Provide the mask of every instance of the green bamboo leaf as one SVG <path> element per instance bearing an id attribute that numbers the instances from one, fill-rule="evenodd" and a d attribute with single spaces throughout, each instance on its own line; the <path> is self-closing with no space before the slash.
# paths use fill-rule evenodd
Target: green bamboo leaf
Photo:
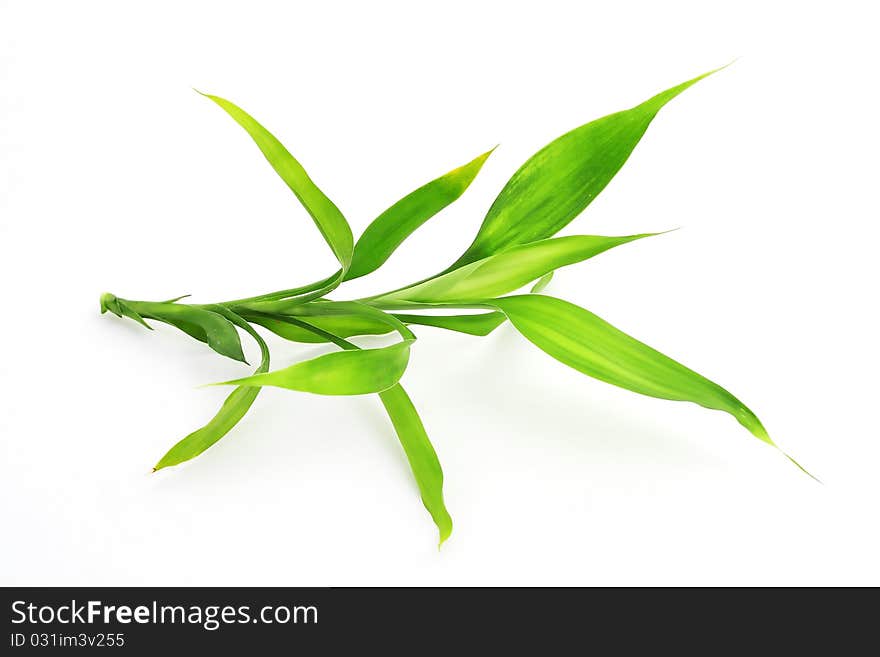
<path id="1" fill-rule="evenodd" d="M 204 426 L 188 435 L 173 446 L 159 461 L 154 468 L 154 472 L 160 469 L 182 463 L 196 457 L 224 437 L 247 413 L 260 391 L 259 387 L 241 387 L 236 388 L 227 398 L 216 415 Z M 270 354 L 266 344 L 259 335 L 246 322 L 234 316 L 227 310 L 223 315 L 245 330 L 257 341 L 261 351 L 261 362 L 255 373 L 263 373 L 268 371 L 270 363 Z"/>
<path id="2" fill-rule="evenodd" d="M 535 283 L 531 290 L 531 293 L 535 294 L 543 291 L 549 284 L 551 282 L 554 275 L 554 271 L 551 271 L 544 275 L 537 281 Z"/>
<path id="3" fill-rule="evenodd" d="M 399 320 L 408 325 L 412 324 L 436 327 L 477 336 L 486 336 L 506 320 L 505 314 L 497 312 L 464 315 L 442 315 L 392 314 Z M 384 335 L 394 330 L 391 326 L 367 317 L 351 315 L 311 317 L 309 323 L 343 338 L 365 335 Z M 303 327 L 299 321 L 291 321 L 291 316 L 248 313 L 245 318 L 288 340 L 305 343 L 323 343 L 331 341 Z"/>
<path id="4" fill-rule="evenodd" d="M 502 295 L 517 289 L 556 269 L 585 260 L 614 247 L 655 234 L 641 234 L 622 237 L 608 237 L 583 235 L 548 239 L 514 247 L 506 251 L 463 266 L 453 271 L 404 289 L 373 299 L 377 303 L 404 301 L 425 303 L 479 299 Z"/>
<path id="5" fill-rule="evenodd" d="M 676 86 L 655 96 L 636 107 L 595 120 L 569 132 L 550 143 L 525 162 L 504 187 L 489 210 L 471 246 L 447 271 L 452 270 L 515 246 L 551 237 L 582 212 L 605 187 L 626 161 L 659 110 L 668 102 L 692 85 L 716 71 L 712 71 Z"/>
<path id="6" fill-rule="evenodd" d="M 411 341 L 407 340 L 387 347 L 330 353 L 277 370 L 219 383 L 213 385 L 271 386 L 324 395 L 356 395 L 380 392 L 389 388 L 398 382 L 405 371 L 408 362 Z"/>
<path id="7" fill-rule="evenodd" d="M 359 301 L 336 301 L 322 300 L 312 303 L 303 304 L 295 301 L 284 300 L 261 302 L 254 304 L 247 304 L 241 308 L 246 315 L 255 311 L 259 313 L 277 315 L 287 315 L 301 317 L 358 316 L 383 323 L 399 333 L 404 340 L 414 341 L 416 336 L 409 330 L 405 324 L 392 315 Z"/>
<path id="8" fill-rule="evenodd" d="M 103 293 L 100 299 L 100 309 L 102 314 L 109 311 L 119 317 L 127 317 L 135 321 L 151 331 L 152 327 L 127 303 L 123 300 L 110 293 Z"/>
<path id="9" fill-rule="evenodd" d="M 502 298 L 487 302 L 503 311 L 517 330 L 532 343 L 561 362 L 589 376 L 641 394 L 663 399 L 692 402 L 707 408 L 724 411 L 730 414 L 757 438 L 771 445 L 775 445 L 755 414 L 738 399 L 719 385 L 617 329 L 589 311 L 563 300 L 543 295 L 522 295 Z"/>
<path id="10" fill-rule="evenodd" d="M 499 312 L 490 312 L 465 315 L 422 315 L 395 313 L 394 316 L 405 323 L 436 327 L 477 336 L 486 336 L 506 320 L 506 316 Z"/>
<path id="11" fill-rule="evenodd" d="M 438 528 L 440 545 L 450 536 L 452 529 L 452 520 L 446 508 L 443 496 L 443 473 L 437 456 L 414 405 L 401 385 L 397 384 L 378 394 L 391 420 L 409 463 L 420 492 L 422 501 Z M 308 321 L 291 318 L 303 328 L 349 352 L 360 349 L 356 345 L 340 337 L 311 324 L 318 317 L 310 317 Z"/>
<path id="12" fill-rule="evenodd" d="M 491 149 L 465 165 L 455 169 L 412 192 L 386 210 L 370 224 L 355 245 L 352 263 L 345 280 L 351 280 L 373 272 L 383 264 L 405 239 L 428 220 L 460 197 L 472 182 L 491 153 Z"/>
<path id="13" fill-rule="evenodd" d="M 233 323 L 218 313 L 198 307 L 172 303 L 119 300 L 143 318 L 154 319 L 174 326 L 206 344 L 219 353 L 239 361 L 245 362 L 239 335 Z"/>
<path id="14" fill-rule="evenodd" d="M 362 335 L 382 335 L 395 330 L 386 323 L 378 321 L 372 318 L 359 315 L 340 315 L 338 316 L 312 317 L 310 323 L 331 333 L 344 338 Z M 254 313 L 246 313 L 246 318 L 250 321 L 259 325 L 288 340 L 305 343 L 323 343 L 329 341 L 313 332 L 302 327 L 299 322 L 291 322 L 289 316 Z"/>
<path id="15" fill-rule="evenodd" d="M 452 519 L 446 508 L 443 496 L 443 472 L 436 453 L 432 445 L 421 420 L 411 400 L 401 385 L 397 384 L 378 394 L 389 416 L 403 448 L 418 486 L 423 503 L 438 528 L 440 545 L 452 534 Z"/>
<path id="16" fill-rule="evenodd" d="M 211 94 L 202 94 L 213 101 L 228 113 L 251 137 L 276 172 L 296 196 L 311 216 L 344 269 L 347 269 L 351 262 L 353 247 L 353 237 L 349 224 L 338 208 L 314 183 L 301 165 L 283 145 L 283 144 L 251 116 L 232 102 Z"/>

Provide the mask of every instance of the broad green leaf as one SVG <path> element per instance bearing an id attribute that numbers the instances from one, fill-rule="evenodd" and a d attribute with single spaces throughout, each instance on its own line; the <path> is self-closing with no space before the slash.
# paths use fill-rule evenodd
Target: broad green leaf
<path id="1" fill-rule="evenodd" d="M 161 321 L 171 325 L 206 343 L 213 349 L 221 354 L 242 362 L 246 362 L 243 354 L 239 335 L 233 323 L 218 313 L 194 306 L 170 303 L 135 301 L 121 300 L 142 317 Z"/>
<path id="2" fill-rule="evenodd" d="M 441 545 L 450 536 L 452 529 L 452 520 L 445 506 L 443 495 L 443 473 L 437 456 L 413 403 L 401 385 L 397 384 L 378 394 L 389 416 L 403 448 L 418 486 L 423 503 L 433 519 L 439 531 L 439 541 Z"/>
<path id="3" fill-rule="evenodd" d="M 452 520 L 445 506 L 442 489 L 443 483 L 443 474 L 438 458 L 416 410 L 409 397 L 401 385 L 397 384 L 378 394 L 391 420 L 406 455 L 420 491 L 422 501 L 438 528 L 440 545 L 450 536 L 452 529 Z M 357 345 L 311 324 L 316 318 L 312 317 L 309 322 L 295 319 L 304 329 L 312 331 L 318 336 L 337 345 L 348 352 L 358 350 Z"/>
<path id="4" fill-rule="evenodd" d="M 260 391 L 259 387 L 243 387 L 238 387 L 227 397 L 218 413 L 204 426 L 188 435 L 173 446 L 154 467 L 154 471 L 185 462 L 199 455 L 226 435 L 244 416 L 250 408 Z M 255 373 L 263 373 L 269 370 L 270 356 L 267 346 L 260 336 L 244 321 L 234 317 L 226 311 L 225 316 L 249 333 L 257 342 L 261 351 L 261 362 Z"/>
<path id="5" fill-rule="evenodd" d="M 421 302 L 425 303 L 479 299 L 502 295 L 517 289 L 553 270 L 585 260 L 614 247 L 652 235 L 652 233 L 620 237 L 610 237 L 582 235 L 547 239 L 514 247 L 509 250 L 463 266 L 455 270 L 418 284 L 374 299 L 378 303 L 401 301 Z"/>
<path id="6" fill-rule="evenodd" d="M 213 385 L 272 386 L 324 395 L 356 395 L 380 392 L 396 384 L 404 373 L 409 357 L 410 341 L 404 341 L 387 347 L 330 353 L 281 369 Z"/>
<path id="7" fill-rule="evenodd" d="M 636 107 L 595 120 L 569 132 L 550 143 L 525 162 L 504 187 L 489 210 L 473 243 L 447 271 L 452 270 L 515 246 L 551 237 L 582 212 L 605 187 L 626 161 L 657 113 L 665 104 L 698 81 L 710 75 L 712 71 L 660 93 Z"/>
<path id="8" fill-rule="evenodd" d="M 539 293 L 543 291 L 549 284 L 551 282 L 554 275 L 554 271 L 551 271 L 545 274 L 537 281 L 535 283 L 531 290 L 531 293 Z"/>
<path id="9" fill-rule="evenodd" d="M 228 113 L 251 137 L 276 172 L 296 196 L 311 216 L 345 270 L 351 263 L 353 245 L 353 237 L 349 224 L 336 206 L 314 183 L 301 165 L 275 137 L 251 116 L 233 103 L 220 97 L 208 94 L 202 94 L 213 101 Z"/>
<path id="10" fill-rule="evenodd" d="M 345 280 L 351 280 L 373 272 L 383 264 L 405 239 L 428 220 L 460 197 L 475 178 L 492 151 L 488 151 L 467 164 L 455 169 L 412 192 L 386 210 L 370 224 L 355 245 L 352 263 Z"/>
<path id="11" fill-rule="evenodd" d="M 693 402 L 707 408 L 725 411 L 734 417 L 757 438 L 769 444 L 774 444 L 755 414 L 728 391 L 690 369 L 617 329 L 589 311 L 568 302 L 546 295 L 522 295 L 502 298 L 487 302 L 503 311 L 517 330 L 532 343 L 561 362 L 589 376 L 638 393 L 663 399 Z"/>

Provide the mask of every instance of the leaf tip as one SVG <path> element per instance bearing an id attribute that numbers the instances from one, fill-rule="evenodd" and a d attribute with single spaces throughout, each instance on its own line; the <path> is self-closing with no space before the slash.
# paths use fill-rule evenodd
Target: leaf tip
<path id="1" fill-rule="evenodd" d="M 780 450 L 785 457 L 790 461 L 801 471 L 818 483 L 824 485 L 824 483 L 817 477 L 804 468 L 800 463 L 791 456 L 784 451 Z"/>
<path id="2" fill-rule="evenodd" d="M 439 532 L 438 551 L 441 549 L 446 540 L 450 538 L 453 529 L 453 525 L 451 517 L 446 510 L 444 505 L 437 514 L 432 513 L 434 520 Z"/>
<path id="3" fill-rule="evenodd" d="M 452 529 L 451 524 L 446 528 L 439 528 L 439 539 L 437 548 L 439 552 L 446 541 L 450 538 Z"/>

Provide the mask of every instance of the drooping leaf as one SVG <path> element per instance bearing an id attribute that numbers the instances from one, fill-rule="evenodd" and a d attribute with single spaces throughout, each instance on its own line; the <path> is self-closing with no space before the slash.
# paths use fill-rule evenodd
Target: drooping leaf
<path id="1" fill-rule="evenodd" d="M 488 212 L 471 246 L 447 271 L 452 270 L 515 246 L 551 237 L 582 212 L 605 187 L 626 161 L 659 110 L 668 102 L 686 89 L 716 71 L 712 71 L 660 93 L 637 106 L 590 122 L 563 135 L 540 150 L 522 165 L 503 188 Z"/>
<path id="2" fill-rule="evenodd" d="M 141 316 L 164 322 L 182 330 L 198 340 L 205 342 L 213 349 L 221 354 L 242 362 L 246 362 L 243 354 L 239 335 L 233 323 L 218 313 L 194 306 L 172 303 L 133 301 L 121 300 Z"/>
<path id="3" fill-rule="evenodd" d="M 489 302 L 504 312 L 518 331 L 531 342 L 559 361 L 589 376 L 638 393 L 663 399 L 693 402 L 710 409 L 722 410 L 730 414 L 756 437 L 769 444 L 775 445 L 755 414 L 738 399 L 719 385 L 617 329 L 594 314 L 574 304 L 546 295 L 521 295 L 496 299 Z"/>
<path id="4" fill-rule="evenodd" d="M 446 508 L 443 496 L 443 473 L 437 456 L 414 405 L 401 385 L 397 384 L 378 394 L 391 420 L 409 463 L 420 492 L 422 501 L 438 528 L 440 545 L 450 536 L 452 529 L 452 520 Z M 360 349 L 356 345 L 340 337 L 311 324 L 317 317 L 310 317 L 308 322 L 294 318 L 304 329 L 312 331 L 321 338 L 334 343 L 344 350 L 350 352 Z"/>
<path id="5" fill-rule="evenodd" d="M 348 222 L 337 207 L 317 186 L 308 175 L 303 167 L 275 137 L 251 116 L 232 102 L 211 94 L 202 94 L 213 101 L 223 109 L 249 134 L 273 168 L 296 196 L 311 216 L 344 269 L 347 269 L 351 262 L 353 247 L 353 236 Z"/>
<path id="6" fill-rule="evenodd" d="M 514 247 L 506 251 L 463 266 L 455 270 L 415 285 L 373 299 L 379 303 L 401 301 L 420 302 L 424 303 L 481 299 L 505 294 L 521 287 L 551 271 L 592 257 L 614 247 L 649 236 L 654 234 L 642 234 L 622 237 L 612 237 L 581 235 L 548 239 Z"/>
<path id="7" fill-rule="evenodd" d="M 373 272 L 383 264 L 405 239 L 428 220 L 460 197 L 475 178 L 492 151 L 488 151 L 466 164 L 457 168 L 417 189 L 387 209 L 368 226 L 355 245 L 352 263 L 345 280 L 351 280 Z"/>
<path id="8" fill-rule="evenodd" d="M 443 472 L 437 456 L 413 403 L 401 385 L 397 384 L 378 394 L 389 416 L 403 448 L 418 486 L 423 503 L 433 519 L 439 531 L 439 541 L 441 545 L 450 536 L 452 529 L 452 520 L 446 508 L 443 496 Z"/>
<path id="9" fill-rule="evenodd" d="M 154 467 L 154 471 L 185 462 L 199 455 L 226 435 L 244 416 L 250 408 L 260 391 L 260 387 L 237 387 L 227 398 L 216 415 L 204 426 L 188 435 L 173 446 Z M 261 352 L 261 362 L 255 373 L 263 373 L 268 371 L 270 363 L 270 354 L 266 344 L 259 335 L 243 320 L 238 321 L 227 310 L 224 315 L 251 335 L 259 345 Z"/>
<path id="10" fill-rule="evenodd" d="M 389 388 L 398 382 L 405 371 L 409 356 L 410 341 L 405 341 L 381 348 L 338 352 L 323 355 L 282 369 L 224 382 L 215 385 L 272 386 L 324 395 L 356 395 L 380 392 Z"/>

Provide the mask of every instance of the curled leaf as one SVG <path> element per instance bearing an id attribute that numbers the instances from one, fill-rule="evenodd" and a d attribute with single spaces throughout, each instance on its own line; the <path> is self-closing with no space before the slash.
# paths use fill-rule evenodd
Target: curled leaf
<path id="1" fill-rule="evenodd" d="M 141 317 L 153 319 L 172 325 L 200 341 L 204 342 L 220 354 L 245 363 L 240 337 L 233 323 L 218 313 L 199 307 L 174 303 L 118 300 Z"/>

